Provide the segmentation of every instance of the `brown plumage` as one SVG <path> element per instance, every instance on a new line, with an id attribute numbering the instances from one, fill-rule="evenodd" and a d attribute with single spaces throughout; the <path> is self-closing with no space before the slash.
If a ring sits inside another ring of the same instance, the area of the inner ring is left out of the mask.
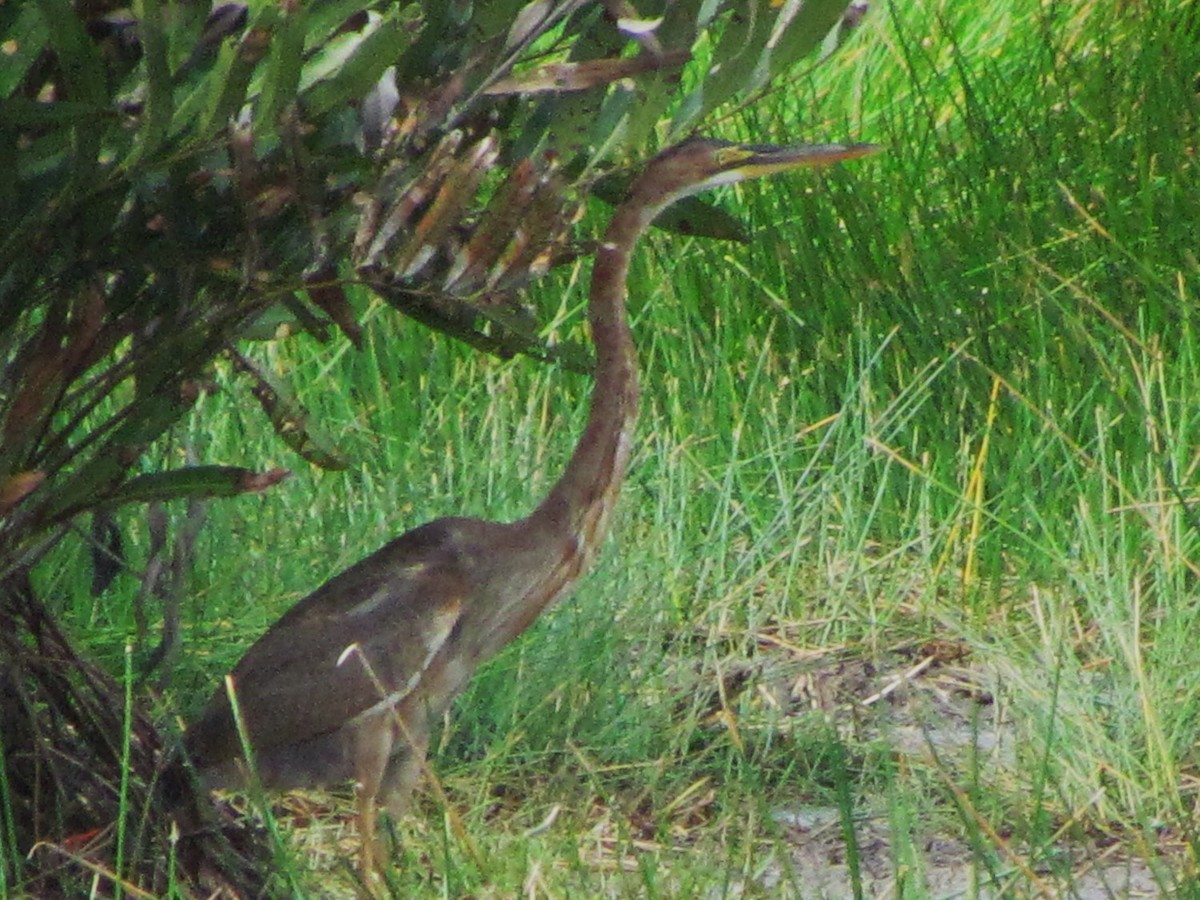
<path id="1" fill-rule="evenodd" d="M 656 214 L 678 198 L 720 184 L 777 171 L 853 158 L 872 152 L 871 145 L 824 145 L 790 148 L 750 147 L 697 138 L 663 152 L 648 165 L 612 218 L 597 254 L 591 280 L 589 318 L 597 359 L 588 424 L 564 472 L 543 502 L 526 518 L 508 524 L 461 517 L 440 519 L 409 531 L 327 582 L 285 614 L 250 648 L 232 672 L 232 682 L 261 783 L 271 789 L 322 786 L 353 780 L 358 796 L 364 869 L 378 865 L 374 840 L 376 805 L 401 815 L 421 774 L 431 727 L 479 667 L 524 630 L 578 579 L 603 538 L 629 459 L 638 395 L 636 356 L 625 313 L 625 284 L 631 251 Z M 225 687 L 221 686 L 184 736 L 185 752 L 207 787 L 230 788 L 246 785 L 247 765 Z"/>

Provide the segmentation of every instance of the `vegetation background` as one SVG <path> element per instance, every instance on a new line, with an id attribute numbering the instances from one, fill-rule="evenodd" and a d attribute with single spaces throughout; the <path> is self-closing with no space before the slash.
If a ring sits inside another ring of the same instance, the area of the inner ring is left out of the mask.
<path id="1" fill-rule="evenodd" d="M 888 152 L 864 163 L 730 193 L 721 200 L 752 236 L 744 248 L 662 233 L 645 243 L 630 291 L 645 374 L 645 406 L 632 475 L 611 540 L 578 592 L 482 673 L 448 719 L 430 759 L 451 805 L 428 798 L 420 815 L 396 824 L 395 896 L 1115 896 L 1196 893 L 1200 597 L 1198 293 L 1200 13 L 1186 2 L 1017 3 L 979 6 L 936 2 L 874 7 L 835 57 L 721 123 L 731 138 L 873 140 Z M 253 638 L 310 589 L 406 528 L 449 512 L 500 518 L 521 516 L 556 475 L 581 427 L 589 380 L 521 357 L 503 362 L 384 314 L 383 302 L 347 290 L 366 330 L 362 349 L 295 338 L 262 341 L 248 354 L 262 370 L 284 377 L 349 466 L 337 473 L 301 466 L 235 397 L 233 364 L 219 361 L 190 418 L 153 452 L 257 469 L 287 465 L 294 476 L 268 492 L 216 503 L 196 543 L 182 647 L 163 713 L 192 711 Z M 65 539 L 33 574 L 41 593 L 70 599 L 62 618 L 116 674 L 126 666 L 137 584 L 120 577 L 101 602 L 88 592 L 86 541 Z M 319 794 L 280 800 L 281 852 L 295 882 L 349 886 L 345 808 Z M 581 339 L 587 264 L 558 268 L 532 290 L 550 342 Z M 131 560 L 143 552 L 137 508 L 120 514 Z M 607 207 L 593 200 L 587 222 L 602 223 Z"/>

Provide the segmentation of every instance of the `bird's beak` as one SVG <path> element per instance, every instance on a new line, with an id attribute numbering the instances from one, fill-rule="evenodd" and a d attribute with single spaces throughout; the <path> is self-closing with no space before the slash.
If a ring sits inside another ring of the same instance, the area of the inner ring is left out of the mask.
<path id="1" fill-rule="evenodd" d="M 746 145 L 738 148 L 745 156 L 736 165 L 737 170 L 746 177 L 757 177 L 798 168 L 821 166 L 874 154 L 882 150 L 880 146 L 867 143 L 849 144 L 820 144 L 785 146 L 757 145 Z"/>

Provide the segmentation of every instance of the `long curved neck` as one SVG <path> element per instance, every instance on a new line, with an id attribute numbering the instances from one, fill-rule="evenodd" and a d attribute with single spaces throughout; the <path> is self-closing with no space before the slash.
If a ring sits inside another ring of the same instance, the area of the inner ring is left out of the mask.
<path id="1" fill-rule="evenodd" d="M 603 537 L 628 466 L 638 398 L 637 356 L 626 317 L 625 295 L 630 256 L 636 242 L 657 211 L 634 191 L 633 198 L 615 211 L 594 262 L 589 300 L 589 316 L 596 356 L 593 393 L 587 423 L 565 470 L 541 504 L 526 518 L 508 526 L 510 540 L 495 572 L 494 595 L 498 602 L 472 608 L 471 614 L 479 616 L 477 658 L 488 658 L 525 629 L 551 604 L 563 596 L 580 576 Z"/>
<path id="2" fill-rule="evenodd" d="M 582 573 L 602 539 L 628 466 L 637 411 L 638 385 L 635 349 L 626 317 L 625 296 L 629 261 L 634 245 L 657 211 L 650 204 L 639 200 L 635 190 L 634 198 L 618 207 L 606 231 L 593 265 L 589 302 L 589 317 L 596 357 L 592 399 L 586 426 L 564 471 L 540 505 L 528 517 L 510 525 L 505 550 L 491 569 L 493 603 L 470 607 L 469 614 L 480 619 L 474 633 L 476 658 L 488 658 L 531 624 L 548 607 L 567 592 Z"/>
<path id="3" fill-rule="evenodd" d="M 642 203 L 628 202 L 618 208 L 608 226 L 594 262 L 590 290 L 589 319 L 596 356 L 596 364 L 591 404 L 586 426 L 563 474 L 530 519 L 551 518 L 577 540 L 579 548 L 585 552 L 595 547 L 601 539 L 627 469 L 636 417 L 639 391 L 636 352 L 628 323 L 625 302 L 627 277 L 632 250 L 654 214 Z"/>
<path id="4" fill-rule="evenodd" d="M 596 357 L 592 398 L 585 428 L 565 469 L 544 500 L 528 517 L 501 527 L 499 550 L 484 559 L 477 576 L 486 584 L 490 602 L 469 605 L 464 615 L 470 619 L 470 627 L 462 629 L 476 662 L 489 658 L 527 628 L 544 610 L 571 589 L 602 540 L 628 466 L 638 398 L 636 352 L 626 317 L 625 294 L 630 257 L 636 242 L 656 213 L 658 207 L 635 189 L 630 199 L 615 210 L 594 261 L 589 298 L 589 317 Z"/>

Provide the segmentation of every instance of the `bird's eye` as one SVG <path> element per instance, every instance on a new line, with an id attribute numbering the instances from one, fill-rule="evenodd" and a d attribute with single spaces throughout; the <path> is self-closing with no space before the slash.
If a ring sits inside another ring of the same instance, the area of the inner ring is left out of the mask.
<path id="1" fill-rule="evenodd" d="M 716 150 L 714 154 L 718 169 L 734 165 L 741 162 L 751 156 L 744 148 L 736 146 L 728 146 Z"/>

